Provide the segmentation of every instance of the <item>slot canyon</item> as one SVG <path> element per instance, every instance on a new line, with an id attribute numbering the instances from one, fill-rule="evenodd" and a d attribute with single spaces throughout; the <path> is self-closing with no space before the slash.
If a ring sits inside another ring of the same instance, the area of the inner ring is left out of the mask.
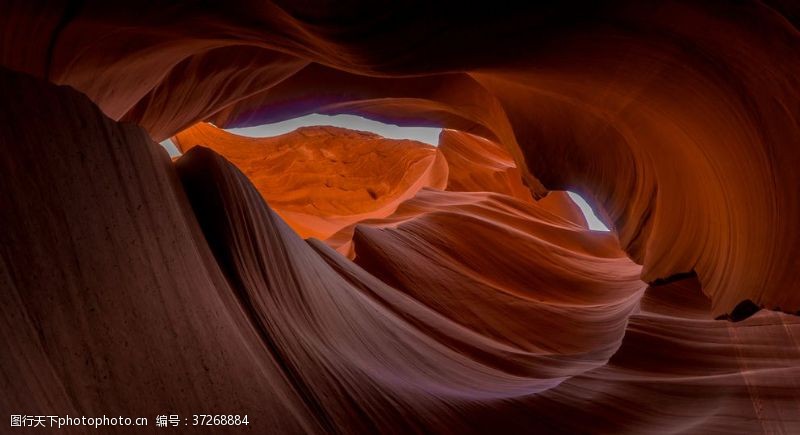
<path id="1" fill-rule="evenodd" d="M 0 407 L 6 420 L 0 433 L 285 433 L 800 434 L 800 4 L 796 0 L 541 2 L 518 3 L 251 1 L 168 2 L 0 0 L 0 336 Z M 325 124 L 300 127 L 278 135 L 244 136 L 236 131 L 313 115 L 352 115 L 396 126 L 440 128 L 436 144 Z M 71 424 L 56 429 L 50 416 L 132 417 L 133 423 Z M 568 191 L 584 197 L 609 231 L 594 230 Z"/>

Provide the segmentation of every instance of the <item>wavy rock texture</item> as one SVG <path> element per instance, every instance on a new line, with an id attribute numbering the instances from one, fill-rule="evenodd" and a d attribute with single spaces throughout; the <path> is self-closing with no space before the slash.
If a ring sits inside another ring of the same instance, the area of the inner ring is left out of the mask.
<path id="1" fill-rule="evenodd" d="M 9 414 L 93 416 L 116 415 L 153 417 L 173 410 L 186 416 L 209 407 L 236 413 L 241 409 L 265 414 L 261 426 L 289 432 L 314 430 L 314 417 L 301 401 L 254 327 L 210 251 L 167 154 L 138 127 L 109 120 L 84 96 L 70 89 L 58 88 L 27 77 L 3 71 L 0 112 L 10 124 L 29 128 L 2 129 L 2 144 L 15 144 L 2 153 L 0 177 L 5 206 L 0 211 L 3 246 L 0 272 L 4 352 L 0 361 L 3 393 L 0 408 Z M 96 429 L 78 428 L 79 433 Z"/>
<path id="2" fill-rule="evenodd" d="M 0 4 L 0 144 L 0 226 L 1 410 L 7 414 L 136 415 L 215 413 L 250 414 L 253 433 L 477 432 L 612 433 L 800 433 L 800 230 L 800 138 L 800 39 L 797 7 L 790 2 L 622 2 L 505 8 L 496 4 L 462 5 L 456 14 L 445 4 L 329 5 L 318 2 L 238 2 L 157 6 L 94 1 L 41 4 L 7 1 Z M 443 126 L 439 149 L 336 128 L 309 128 L 275 138 L 246 139 L 215 129 L 277 121 L 315 112 L 358 114 L 402 124 Z M 613 232 L 592 232 L 563 190 L 575 190 L 593 201 Z M 186 154 L 174 163 L 155 142 L 172 136 Z M 244 428 L 214 428 L 236 434 Z"/>
<path id="3" fill-rule="evenodd" d="M 796 72 L 800 66 L 796 8 L 783 2 L 694 5 L 666 0 L 647 5 L 626 1 L 588 7 L 582 4 L 514 9 L 475 5 L 453 14 L 443 6 L 404 4 L 386 8 L 367 5 L 345 8 L 322 4 L 241 3 L 153 8 L 96 2 L 47 8 L 45 13 L 25 4 L 9 4 L 5 15 L 3 65 L 78 88 L 113 118 L 140 123 L 159 141 L 207 118 L 219 126 L 249 125 L 311 113 L 359 113 L 405 122 L 438 124 L 497 140 L 510 153 L 537 199 L 549 189 L 574 189 L 600 203 L 630 256 L 644 266 L 643 279 L 648 282 L 695 271 L 718 316 L 729 312 L 743 300 L 789 312 L 800 311 L 798 286 L 798 236 L 793 224 L 800 216 L 797 167 L 800 163 Z"/>
<path id="4" fill-rule="evenodd" d="M 498 144 L 485 138 L 454 130 L 443 130 L 440 135 L 438 148 L 446 159 L 449 171 L 446 190 L 456 191 L 501 193 L 528 202 L 533 201 L 529 188 L 522 183 L 521 174 L 512 157 Z M 565 192 L 554 191 L 536 202 L 541 206 L 560 216 L 587 228 L 586 220 L 579 208 L 567 196 Z"/>

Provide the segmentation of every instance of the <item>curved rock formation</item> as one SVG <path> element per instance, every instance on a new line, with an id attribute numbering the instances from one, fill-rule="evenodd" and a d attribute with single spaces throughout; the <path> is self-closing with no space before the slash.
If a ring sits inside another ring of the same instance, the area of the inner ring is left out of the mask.
<path id="1" fill-rule="evenodd" d="M 313 112 L 348 112 L 390 118 L 398 122 L 436 123 L 496 140 L 510 152 L 537 198 L 550 189 L 574 189 L 600 203 L 619 234 L 624 249 L 643 266 L 643 278 L 648 282 L 695 270 L 718 315 L 728 313 L 742 300 L 795 313 L 800 307 L 798 292 L 782 291 L 800 285 L 795 266 L 779 260 L 798 257 L 798 241 L 793 223 L 799 216 L 797 190 L 782 186 L 797 186 L 797 94 L 796 70 L 800 67 L 795 9 L 782 3 L 774 8 L 762 3 L 692 5 L 668 0 L 647 6 L 625 1 L 603 6 L 532 7 L 522 10 L 472 5 L 456 14 L 408 3 L 380 10 L 368 6 L 351 10 L 313 3 L 306 5 L 238 3 L 224 6 L 149 8 L 92 2 L 77 6 L 54 7 L 43 14 L 23 4 L 9 4 L 4 34 L 3 65 L 78 88 L 113 118 L 138 122 L 158 141 L 206 118 L 221 126 L 253 124 Z"/>
<path id="2" fill-rule="evenodd" d="M 494 3 L 461 5 L 456 13 L 443 3 L 333 5 L 320 2 L 248 2 L 158 5 L 95 1 L 51 3 L 3 2 L 0 17 L 0 144 L 0 229 L 1 408 L 5 414 L 78 415 L 249 414 L 250 427 L 214 427 L 224 432 L 341 433 L 401 432 L 688 433 L 800 433 L 800 230 L 800 123 L 800 9 L 788 1 L 699 2 L 626 0 L 592 5 L 582 2 L 506 7 Z M 241 138 L 220 129 L 282 120 L 310 113 L 351 113 L 401 124 L 443 127 L 439 148 L 336 128 L 313 127 L 274 138 Z M 596 204 L 611 233 L 592 232 L 564 190 L 576 191 Z M 173 163 L 156 143 L 170 136 L 187 153 Z"/>
<path id="3" fill-rule="evenodd" d="M 438 147 L 448 163 L 449 173 L 447 189 L 452 191 L 493 192 L 505 194 L 527 202 L 533 201 L 529 188 L 522 183 L 521 173 L 513 159 L 500 145 L 482 137 L 454 130 L 443 130 L 440 136 Z M 587 226 L 585 218 L 579 208 L 568 198 L 564 192 L 554 191 L 538 201 L 538 204 L 557 214 L 583 226 Z"/>
<path id="4" fill-rule="evenodd" d="M 208 247 L 168 155 L 140 127 L 110 121 L 84 96 L 70 89 L 55 87 L 21 75 L 2 71 L 0 114 L 11 124 L 30 128 L 2 129 L 1 143 L 16 144 L 0 157 L 0 181 L 6 205 L 0 209 L 3 248 L 0 263 L 4 354 L 0 358 L 2 391 L 0 407 L 6 414 L 91 416 L 114 415 L 150 417 L 152 425 L 156 415 L 173 413 L 188 416 L 206 409 L 219 409 L 220 413 L 264 413 L 260 426 L 287 432 L 315 431 L 313 412 L 307 409 L 249 321 Z M 73 427 L 65 430 L 86 434 L 95 428 Z"/>

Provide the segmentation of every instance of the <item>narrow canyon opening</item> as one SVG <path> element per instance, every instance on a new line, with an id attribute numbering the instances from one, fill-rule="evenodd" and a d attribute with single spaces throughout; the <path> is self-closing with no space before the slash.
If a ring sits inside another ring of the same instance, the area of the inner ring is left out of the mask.
<path id="1" fill-rule="evenodd" d="M 349 130 L 370 132 L 387 139 L 410 140 L 438 147 L 440 135 L 443 129 L 436 127 L 410 126 L 402 126 L 383 122 L 356 115 L 346 114 L 329 115 L 314 113 L 278 122 L 248 127 L 234 128 L 228 128 L 223 130 L 239 136 L 254 138 L 270 138 L 293 132 L 304 127 L 336 127 Z M 609 228 L 601 221 L 588 201 L 576 192 L 567 191 L 568 196 L 580 210 L 590 230 L 608 232 Z M 171 139 L 166 139 L 160 143 L 174 159 L 182 154 Z M 375 193 L 370 187 L 367 191 L 373 199 L 377 199 Z"/>

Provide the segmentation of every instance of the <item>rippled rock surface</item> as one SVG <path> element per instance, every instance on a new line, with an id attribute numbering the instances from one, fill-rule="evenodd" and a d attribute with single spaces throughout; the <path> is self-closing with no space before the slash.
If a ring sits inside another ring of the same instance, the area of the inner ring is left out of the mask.
<path id="1" fill-rule="evenodd" d="M 249 414 L 248 428 L 214 427 L 221 432 L 336 433 L 410 432 L 461 433 L 800 433 L 800 132 L 800 10 L 790 2 L 616 2 L 503 9 L 501 5 L 465 5 L 456 14 L 441 4 L 344 5 L 243 2 L 154 6 L 94 1 L 41 4 L 3 1 L 0 19 L 0 195 L 0 338 L 0 408 L 5 414 L 72 415 Z M 275 138 L 246 138 L 224 131 L 312 114 L 351 113 L 399 124 L 443 127 L 438 147 L 334 127 L 307 127 Z M 586 196 L 612 232 L 591 231 L 566 189 Z M 157 143 L 168 137 L 185 153 L 173 161 Z"/>

